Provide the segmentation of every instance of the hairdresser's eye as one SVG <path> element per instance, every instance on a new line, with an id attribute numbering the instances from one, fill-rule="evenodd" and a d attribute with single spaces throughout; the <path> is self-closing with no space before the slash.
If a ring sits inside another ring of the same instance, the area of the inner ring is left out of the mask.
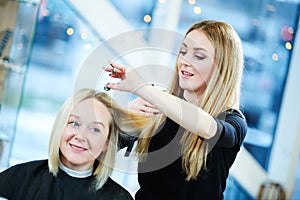
<path id="1" fill-rule="evenodd" d="M 182 49 L 179 51 L 179 55 L 183 56 L 188 52 L 186 50 Z"/>
<path id="2" fill-rule="evenodd" d="M 69 121 L 71 122 L 67 123 L 73 127 L 79 127 L 80 125 L 78 122 L 74 121 Z"/>
<path id="3" fill-rule="evenodd" d="M 205 56 L 196 54 L 194 56 L 197 60 L 201 60 L 205 59 Z"/>
<path id="4" fill-rule="evenodd" d="M 182 45 L 179 51 L 179 55 L 184 56 L 187 52 L 187 47 L 184 45 Z"/>

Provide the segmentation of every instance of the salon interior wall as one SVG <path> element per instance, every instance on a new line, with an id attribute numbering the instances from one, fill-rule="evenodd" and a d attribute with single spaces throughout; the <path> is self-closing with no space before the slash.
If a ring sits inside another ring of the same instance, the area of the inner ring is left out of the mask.
<path id="1" fill-rule="evenodd" d="M 294 48 L 291 59 L 288 76 L 283 97 L 283 100 L 279 117 L 274 143 L 271 153 L 270 162 L 270 166 L 268 172 L 268 176 L 275 181 L 285 186 L 287 190 L 287 195 L 289 199 L 292 195 L 292 193 L 298 188 L 295 188 L 295 178 L 297 174 L 297 169 L 299 161 L 300 149 L 299 140 L 300 142 L 300 105 L 298 99 L 300 98 L 299 87 L 298 88 L 299 82 L 300 66 L 299 68 L 300 58 L 299 56 L 300 52 L 300 32 L 298 31 L 296 35 L 294 44 Z M 298 20 L 298 27 L 300 27 L 300 23 Z"/>
<path id="2" fill-rule="evenodd" d="M 173 1 L 168 1 L 163 5 L 170 11 L 162 18 L 156 19 L 155 14 L 152 18 L 152 29 L 135 29 L 120 13 L 109 1 L 86 1 L 83 3 L 79 0 L 68 0 L 72 6 L 93 28 L 101 37 L 105 42 L 97 47 L 84 62 L 77 76 L 76 89 L 83 87 L 96 87 L 102 89 L 104 83 L 109 81 L 107 76 L 102 73 L 100 77 L 90 71 L 99 71 L 99 66 L 103 66 L 107 65 L 109 60 L 115 60 L 119 57 L 127 64 L 134 66 L 142 70 L 142 74 L 146 80 L 151 80 L 164 86 L 168 85 L 170 80 L 165 75 L 171 73 L 171 69 L 164 66 L 170 66 L 170 61 L 174 55 L 174 44 L 178 44 L 174 40 L 182 39 L 182 35 L 176 32 L 178 20 L 173 16 L 179 16 L 181 5 L 181 0 Z M 123 106 L 131 97 L 125 93 L 113 92 L 111 90 L 110 95 L 118 95 L 117 102 Z M 146 33 L 150 34 L 148 41 L 144 39 Z M 110 54 L 112 49 L 115 54 Z M 100 9 L 90 9 L 96 7 Z M 104 56 L 99 58 L 99 54 Z M 97 76 L 90 78 L 94 74 Z M 97 85 L 98 82 L 103 85 Z M 89 77 L 88 81 L 85 76 Z M 150 64 L 152 67 L 148 67 Z"/>

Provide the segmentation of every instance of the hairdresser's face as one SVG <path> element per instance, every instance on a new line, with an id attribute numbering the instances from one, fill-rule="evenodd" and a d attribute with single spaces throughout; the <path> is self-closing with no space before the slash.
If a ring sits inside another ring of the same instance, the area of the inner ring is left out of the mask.
<path id="1" fill-rule="evenodd" d="M 101 153 L 101 152 L 106 151 L 107 147 L 109 131 L 109 123 L 111 120 L 111 116 L 105 105 L 98 101 L 94 99 L 90 98 L 83 101 L 77 104 L 73 109 L 69 117 L 67 125 L 63 133 L 62 133 L 60 145 L 61 156 L 60 158 L 63 164 L 69 168 L 78 171 L 82 171 L 90 169 L 93 165 L 95 160 Z"/>
<path id="2" fill-rule="evenodd" d="M 185 93 L 187 92 L 196 94 L 198 97 L 201 96 L 206 87 L 207 83 L 211 76 L 212 70 L 214 66 L 214 61 L 215 53 L 214 48 L 212 44 L 206 36 L 201 30 L 194 30 L 188 33 L 183 42 L 181 46 L 180 52 L 177 65 L 178 65 L 179 85 L 183 89 Z"/>

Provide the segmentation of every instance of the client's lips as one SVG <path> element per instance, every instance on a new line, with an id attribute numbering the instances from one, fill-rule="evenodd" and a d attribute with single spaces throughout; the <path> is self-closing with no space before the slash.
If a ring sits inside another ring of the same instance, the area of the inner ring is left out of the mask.
<path id="1" fill-rule="evenodd" d="M 85 151 L 88 149 L 74 144 L 70 144 L 71 148 L 72 148 L 78 151 Z"/>

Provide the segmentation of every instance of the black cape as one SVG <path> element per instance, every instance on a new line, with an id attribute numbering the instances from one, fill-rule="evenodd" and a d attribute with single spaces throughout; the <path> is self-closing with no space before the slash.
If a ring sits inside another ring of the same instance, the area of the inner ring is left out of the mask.
<path id="1" fill-rule="evenodd" d="M 0 197 L 4 197 L 10 200 L 44 200 L 48 199 L 55 200 L 77 200 L 75 199 L 88 200 L 96 199 L 105 200 L 133 200 L 130 193 L 110 178 L 108 180 L 101 189 L 96 191 L 91 188 L 94 180 L 93 176 L 85 178 L 78 178 L 72 177 L 60 170 L 56 177 L 49 173 L 48 162 L 47 160 L 40 160 L 16 165 L 7 169 L 0 174 Z"/>

